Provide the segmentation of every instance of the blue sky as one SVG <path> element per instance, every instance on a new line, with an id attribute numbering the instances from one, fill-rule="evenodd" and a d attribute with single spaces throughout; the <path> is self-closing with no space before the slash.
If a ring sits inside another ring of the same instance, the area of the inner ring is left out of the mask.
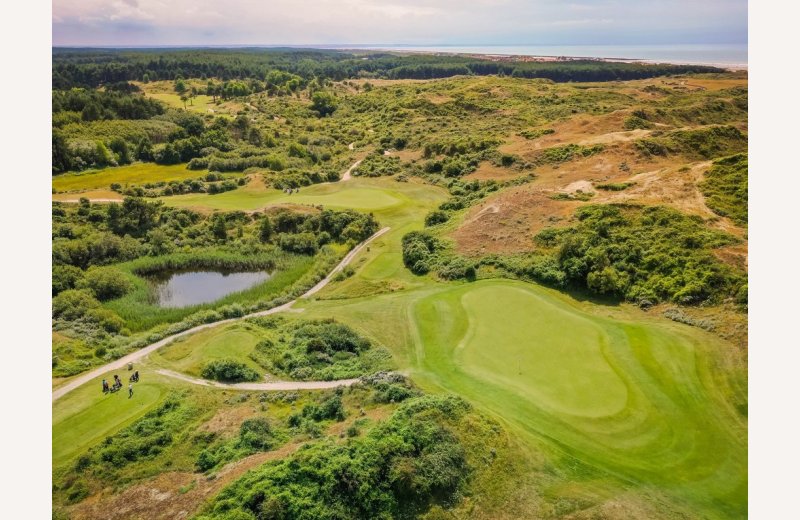
<path id="1" fill-rule="evenodd" d="M 747 43 L 747 0 L 535 0 L 116 0 L 53 0 L 53 44 L 57 46 L 84 45 L 154 46 L 163 45 L 299 45 L 329 44 L 508 45 L 520 44 L 543 45 L 605 45 L 695 43 Z"/>

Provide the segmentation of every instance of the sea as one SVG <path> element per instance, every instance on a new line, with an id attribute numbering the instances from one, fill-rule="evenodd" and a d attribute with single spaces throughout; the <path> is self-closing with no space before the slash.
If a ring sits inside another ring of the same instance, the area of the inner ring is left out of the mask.
<path id="1" fill-rule="evenodd" d="M 425 45 L 357 45 L 321 46 L 327 48 L 385 50 L 417 52 L 440 52 L 445 53 L 554 57 L 576 57 L 615 59 L 678 64 L 693 64 L 712 65 L 733 68 L 746 69 L 748 60 L 748 44 L 672 44 L 670 45 Z"/>

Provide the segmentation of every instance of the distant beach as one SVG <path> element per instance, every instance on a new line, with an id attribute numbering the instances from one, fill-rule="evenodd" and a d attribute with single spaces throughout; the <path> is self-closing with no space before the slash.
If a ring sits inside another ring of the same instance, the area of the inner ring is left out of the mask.
<path id="1" fill-rule="evenodd" d="M 706 65 L 735 70 L 747 70 L 747 44 L 686 44 L 682 45 L 621 45 L 601 46 L 579 45 L 547 46 L 510 45 L 506 46 L 466 46 L 366 45 L 317 46 L 323 48 L 347 50 L 377 50 L 414 53 L 428 53 L 462 55 L 519 61 L 551 61 L 584 59 L 608 61 Z"/>

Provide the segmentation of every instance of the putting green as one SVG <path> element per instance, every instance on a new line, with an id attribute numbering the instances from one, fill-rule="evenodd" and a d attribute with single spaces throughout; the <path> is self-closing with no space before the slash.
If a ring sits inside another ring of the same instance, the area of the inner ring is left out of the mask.
<path id="1" fill-rule="evenodd" d="M 568 489 L 556 483 L 548 492 L 560 497 L 575 493 L 599 502 L 628 491 L 670 504 L 671 509 L 702 518 L 744 518 L 747 512 L 747 421 L 731 404 L 746 397 L 746 373 L 723 362 L 729 346 L 705 331 L 651 317 L 637 310 L 578 302 L 558 292 L 533 284 L 507 280 L 485 280 L 472 283 L 424 284 L 412 290 L 356 298 L 309 302 L 304 311 L 309 318 L 334 316 L 392 349 L 396 360 L 424 390 L 456 393 L 493 415 L 536 452 L 547 454 L 548 467 Z M 389 270 L 386 253 L 375 251 L 355 279 Z"/>
<path id="2" fill-rule="evenodd" d="M 558 307 L 544 304 L 539 297 L 521 288 L 484 286 L 465 293 L 459 300 L 450 299 L 448 304 L 463 306 L 469 327 L 463 339 L 455 348 L 454 357 L 457 363 L 473 376 L 511 387 L 522 393 L 527 393 L 541 406 L 553 412 L 589 417 L 608 416 L 625 408 L 628 393 L 624 383 L 605 359 L 603 350 L 609 339 L 602 328 L 592 321 Z"/>
<path id="3" fill-rule="evenodd" d="M 746 517 L 747 483 L 746 424 L 730 407 L 723 383 L 715 377 L 704 345 L 698 339 L 654 324 L 622 322 L 585 313 L 534 285 L 497 280 L 453 287 L 419 299 L 410 309 L 418 337 L 417 364 L 422 376 L 443 389 L 459 393 L 491 411 L 536 441 L 547 439 L 562 456 L 572 457 L 627 482 L 667 489 L 689 507 L 714 517 Z"/>

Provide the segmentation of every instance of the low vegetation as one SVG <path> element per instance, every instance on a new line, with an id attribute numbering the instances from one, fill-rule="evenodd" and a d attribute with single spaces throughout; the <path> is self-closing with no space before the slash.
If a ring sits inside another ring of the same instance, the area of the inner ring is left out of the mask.
<path id="1" fill-rule="evenodd" d="M 748 167 L 747 154 L 739 154 L 715 161 L 711 168 L 706 172 L 704 181 L 698 185 L 706 199 L 706 204 L 717 214 L 731 218 L 737 224 L 746 226 L 748 217 Z"/>
<path id="2" fill-rule="evenodd" d="M 331 380 L 352 378 L 389 368 L 391 364 L 391 354 L 384 348 L 373 344 L 348 326 L 330 319 L 320 321 L 286 320 L 280 317 L 267 317 L 250 319 L 262 329 L 260 340 L 249 357 L 273 376 L 298 380 Z"/>
<path id="3" fill-rule="evenodd" d="M 221 492 L 198 518 L 251 518 L 276 517 L 329 519 L 344 518 L 415 518 L 435 505 L 451 506 L 465 489 L 470 472 L 466 452 L 455 431 L 470 412 L 469 404 L 457 398 L 431 396 L 408 400 L 387 420 L 362 437 L 343 445 L 330 441 L 324 441 L 308 446 L 280 461 L 269 463 L 252 472 Z"/>

